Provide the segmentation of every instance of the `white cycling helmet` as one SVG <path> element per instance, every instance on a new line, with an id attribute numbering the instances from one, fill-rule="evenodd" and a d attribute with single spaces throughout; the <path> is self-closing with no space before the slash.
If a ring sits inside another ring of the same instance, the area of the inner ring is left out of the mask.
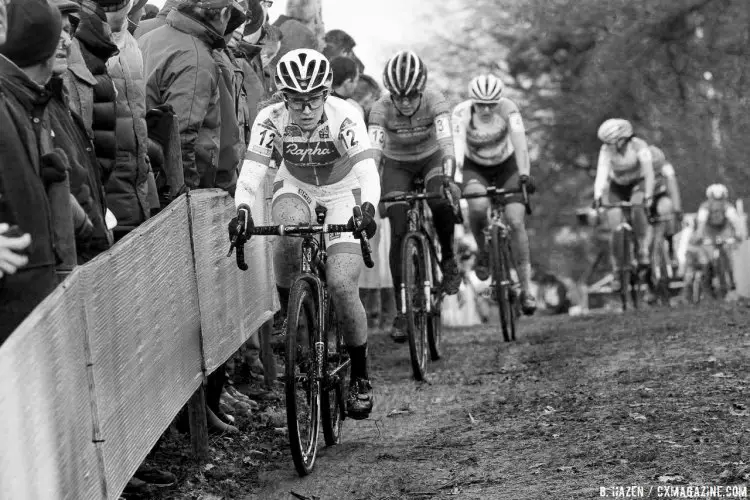
<path id="1" fill-rule="evenodd" d="M 277 64 L 275 79 L 277 89 L 283 92 L 288 91 L 300 94 L 314 93 L 321 90 L 329 90 L 332 84 L 333 76 L 330 63 L 324 55 L 317 51 L 310 49 L 297 49 L 289 52 L 282 57 Z"/>
<path id="2" fill-rule="evenodd" d="M 483 103 L 490 104 L 499 102 L 504 88 L 503 82 L 498 78 L 491 74 L 478 76 L 471 80 L 468 87 L 470 96 L 472 100 L 478 103 Z"/>
<path id="3" fill-rule="evenodd" d="M 615 144 L 618 140 L 632 137 L 634 133 L 632 125 L 628 120 L 622 119 L 608 119 L 601 124 L 597 133 L 599 140 L 606 144 Z"/>
<path id="4" fill-rule="evenodd" d="M 390 93 L 396 96 L 402 97 L 415 92 L 423 92 L 426 86 L 427 78 L 427 68 L 419 57 L 412 51 L 405 51 L 400 51 L 391 58 L 386 64 L 383 75 L 383 81 L 386 88 Z"/>
<path id="5" fill-rule="evenodd" d="M 706 198 L 710 199 L 719 200 L 726 200 L 729 194 L 726 185 L 716 183 L 709 186 L 706 190 Z"/>

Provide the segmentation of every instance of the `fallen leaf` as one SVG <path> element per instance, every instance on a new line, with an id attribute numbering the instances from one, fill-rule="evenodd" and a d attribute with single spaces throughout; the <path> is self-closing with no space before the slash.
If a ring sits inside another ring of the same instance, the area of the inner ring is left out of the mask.
<path id="1" fill-rule="evenodd" d="M 730 410 L 730 414 L 734 416 L 749 416 L 750 414 L 750 412 L 746 409 L 741 411 L 737 411 L 733 408 L 731 409 Z"/>
<path id="2" fill-rule="evenodd" d="M 733 408 L 739 410 L 746 410 L 747 408 L 747 406 L 741 403 L 733 403 Z"/>
<path id="3" fill-rule="evenodd" d="M 387 414 L 387 417 L 410 414 L 412 412 L 408 409 L 404 410 L 393 409 L 392 411 Z"/>
<path id="4" fill-rule="evenodd" d="M 546 406 L 542 413 L 545 415 L 548 415 L 556 412 L 557 410 L 550 406 Z"/>
<path id="5" fill-rule="evenodd" d="M 209 471 L 216 467 L 215 466 L 214 464 L 208 463 L 210 464 L 206 464 L 203 468 L 203 470 L 207 472 L 208 471 Z"/>
<path id="6" fill-rule="evenodd" d="M 545 465 L 545 463 L 536 463 L 531 466 L 530 469 L 535 469 Z"/>
<path id="7" fill-rule="evenodd" d="M 712 377 L 719 378 L 731 378 L 734 376 L 731 374 L 726 374 L 722 372 L 719 372 L 714 374 L 713 373 Z"/>
<path id="8" fill-rule="evenodd" d="M 661 475 L 656 479 L 660 482 L 671 484 L 683 484 L 687 482 L 684 477 L 680 475 L 667 474 L 665 475 Z"/>
<path id="9" fill-rule="evenodd" d="M 468 416 L 471 424 L 473 425 L 477 424 L 477 420 L 473 417 L 471 413 L 469 413 Z"/>
<path id="10" fill-rule="evenodd" d="M 647 419 L 645 415 L 638 413 L 630 413 L 629 415 L 633 420 L 638 421 L 646 421 Z"/>

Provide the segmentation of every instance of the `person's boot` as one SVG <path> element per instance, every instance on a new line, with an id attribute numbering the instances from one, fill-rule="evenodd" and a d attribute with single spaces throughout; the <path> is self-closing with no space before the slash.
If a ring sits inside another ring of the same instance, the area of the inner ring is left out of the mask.
<path id="1" fill-rule="evenodd" d="M 142 463 L 134 475 L 134 478 L 156 487 L 166 487 L 174 485 L 177 481 L 177 479 L 175 475 L 169 472 L 161 470 L 143 463 Z"/>
<path id="2" fill-rule="evenodd" d="M 398 343 L 402 343 L 406 342 L 408 338 L 407 329 L 406 318 L 404 314 L 398 313 L 394 319 L 390 335 L 393 340 Z"/>
<path id="3" fill-rule="evenodd" d="M 526 291 L 522 291 L 520 295 L 521 311 L 522 309 L 523 314 L 529 316 L 534 314 L 537 308 L 536 300 L 534 296 L 530 293 Z"/>
<path id="4" fill-rule="evenodd" d="M 368 379 L 357 378 L 350 381 L 349 393 L 347 401 L 347 413 L 349 417 L 358 420 L 365 419 L 369 417 L 373 407 L 372 387 Z"/>
<path id="5" fill-rule="evenodd" d="M 209 433 L 215 434 L 230 433 L 239 433 L 239 429 L 232 425 L 227 424 L 217 417 L 215 413 L 206 405 L 206 413 L 209 431 Z"/>
<path id="6" fill-rule="evenodd" d="M 441 263 L 441 267 L 443 274 L 443 289 L 447 295 L 454 295 L 458 292 L 462 279 L 462 277 L 457 263 L 454 257 L 446 260 Z"/>

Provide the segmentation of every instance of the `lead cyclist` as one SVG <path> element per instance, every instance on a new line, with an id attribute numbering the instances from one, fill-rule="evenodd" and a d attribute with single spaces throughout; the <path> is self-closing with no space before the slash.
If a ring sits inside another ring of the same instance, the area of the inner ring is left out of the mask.
<path id="1" fill-rule="evenodd" d="M 530 172 L 530 163 L 524 125 L 519 109 L 515 103 L 502 95 L 503 82 L 493 74 L 476 76 L 469 84 L 470 99 L 459 104 L 453 111 L 454 140 L 458 169 L 463 175 L 463 194 L 485 194 L 489 185 L 507 189 L 525 186 L 530 194 L 535 188 Z M 531 315 L 536 311 L 536 300 L 530 292 L 531 273 L 529 240 L 525 224 L 525 209 L 521 195 L 508 197 L 504 212 L 512 232 L 514 245 L 517 250 L 518 272 L 522 290 L 521 304 L 524 314 Z M 470 225 L 479 250 L 475 273 L 479 279 L 486 280 L 489 276 L 489 250 L 485 242 L 484 231 L 488 226 L 490 202 L 487 198 L 468 199 Z"/>
<path id="2" fill-rule="evenodd" d="M 230 236 L 238 234 L 242 237 L 252 225 L 251 208 L 258 196 L 274 151 L 283 159 L 273 184 L 272 216 L 275 224 L 314 223 L 315 208 L 320 205 L 327 208 L 326 224 L 347 224 L 354 229 L 352 210 L 358 204 L 362 210 L 367 235 L 370 239 L 376 232 L 375 209 L 381 196 L 380 180 L 364 121 L 357 109 L 345 101 L 329 95 L 332 81 L 331 63 L 320 52 L 308 49 L 298 49 L 285 54 L 277 63 L 275 83 L 284 100 L 260 110 L 252 128 L 247 153 L 238 181 L 235 198 L 238 214 L 229 224 Z M 351 376 L 347 412 L 354 419 L 368 418 L 373 406 L 367 361 L 367 325 L 365 311 L 359 298 L 358 283 L 362 262 L 361 246 L 351 233 L 326 235 L 328 259 L 326 264 L 327 282 L 351 360 Z M 299 269 L 301 240 L 293 238 L 278 238 L 274 255 L 274 269 L 283 311 L 287 307 L 291 284 Z M 241 214 L 248 222 L 243 228 L 239 223 Z"/>

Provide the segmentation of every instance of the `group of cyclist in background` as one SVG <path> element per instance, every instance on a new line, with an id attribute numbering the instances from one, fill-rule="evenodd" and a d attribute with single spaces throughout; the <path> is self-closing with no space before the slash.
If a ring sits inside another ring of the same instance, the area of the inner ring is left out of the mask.
<path id="1" fill-rule="evenodd" d="M 382 78 L 388 92 L 373 105 L 366 124 L 361 112 L 348 102 L 331 95 L 332 69 L 326 57 L 314 50 L 302 49 L 289 52 L 278 62 L 275 80 L 283 100 L 260 111 L 251 131 L 246 159 L 237 185 L 236 202 L 239 216 L 229 224 L 230 237 L 242 239 L 253 224 L 251 209 L 273 157 L 281 159 L 273 187 L 272 215 L 275 224 L 313 223 L 316 206 L 327 207 L 326 223 L 354 226 L 353 209 L 360 206 L 367 238 L 376 232 L 376 211 L 381 198 L 413 191 L 415 178 L 423 179 L 427 192 L 443 195 L 429 200 L 440 249 L 444 294 L 457 294 L 461 278 L 454 251 L 455 207 L 462 195 L 486 193 L 486 187 L 521 188 L 531 194 L 535 189 L 523 120 L 516 104 L 503 95 L 504 83 L 492 74 L 475 76 L 468 85 L 469 99 L 452 109 L 442 93 L 428 85 L 428 70 L 422 60 L 412 51 L 400 51 L 386 63 Z M 634 229 L 638 239 L 638 263 L 648 270 L 651 241 L 662 233 L 669 240 L 677 231 L 682 219 L 682 206 L 674 170 L 662 151 L 635 135 L 631 123 L 622 119 L 606 120 L 597 133 L 602 143 L 594 188 L 595 203 L 629 201 L 642 207 L 634 213 Z M 357 290 L 361 261 L 360 234 L 328 234 L 327 279 L 351 360 L 351 380 L 346 412 L 354 418 L 366 418 L 372 410 L 372 387 L 368 376 L 367 323 Z M 733 231 L 738 239 L 744 236 L 724 185 L 711 185 L 700 211 L 691 249 L 690 266 L 700 266 L 703 237 Z M 523 199 L 508 197 L 503 211 L 512 230 L 520 289 L 520 306 L 525 315 L 533 314 L 537 305 L 530 291 L 531 269 Z M 402 241 L 408 229 L 407 204 L 393 202 L 383 208 L 391 227 L 390 265 L 398 311 L 403 311 L 399 290 L 402 279 Z M 480 279 L 488 279 L 489 256 L 484 234 L 489 222 L 490 201 L 484 197 L 468 200 L 469 224 L 479 250 L 475 272 Z M 289 299 L 289 287 L 299 261 L 299 242 L 283 242 L 276 247 L 274 267 L 283 311 Z M 404 314 L 398 313 L 390 336 L 398 342 L 406 341 Z M 610 228 L 619 224 L 622 214 L 617 208 L 608 211 Z"/>
<path id="2" fill-rule="evenodd" d="M 639 271 L 647 275 L 650 269 L 654 242 L 666 240 L 669 244 L 672 267 L 678 268 L 673 238 L 682 229 L 683 215 L 682 203 L 674 166 L 668 161 L 660 148 L 636 136 L 632 125 L 628 120 L 613 118 L 602 123 L 598 131 L 598 138 L 603 143 L 600 150 L 594 186 L 594 208 L 621 202 L 633 203 L 633 229 L 638 241 L 637 255 Z M 706 189 L 705 198 L 698 210 L 687 246 L 684 282 L 691 283 L 696 274 L 707 266 L 717 240 L 733 241 L 735 245 L 746 237 L 742 222 L 736 208 L 730 201 L 728 188 L 722 184 L 712 184 Z M 622 210 L 618 208 L 608 208 L 608 228 L 618 227 L 622 219 Z M 618 281 L 618 268 L 621 264 L 615 256 L 613 238 L 611 247 L 612 267 L 615 278 L 612 288 L 617 289 L 626 285 Z M 690 286 L 684 286 L 681 298 L 684 302 L 690 300 Z M 732 258 L 727 258 L 730 276 L 732 272 Z M 728 248 L 722 246 L 721 251 L 729 252 Z"/>

